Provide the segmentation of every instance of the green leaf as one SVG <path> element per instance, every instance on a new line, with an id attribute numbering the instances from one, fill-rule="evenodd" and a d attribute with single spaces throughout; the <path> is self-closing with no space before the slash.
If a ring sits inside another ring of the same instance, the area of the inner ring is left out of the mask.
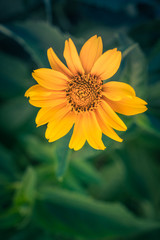
<path id="1" fill-rule="evenodd" d="M 136 43 L 134 43 L 124 49 L 122 52 L 122 57 L 125 58 L 131 51 L 135 51 L 133 50 L 139 45 Z"/>
<path id="2" fill-rule="evenodd" d="M 24 134 L 19 137 L 19 141 L 20 143 L 23 147 L 29 156 L 34 159 L 40 162 L 45 163 L 50 163 L 55 164 L 55 144 L 50 144 L 47 142 L 39 141 L 41 140 L 37 137 L 33 135 Z"/>
<path id="3" fill-rule="evenodd" d="M 41 190 L 40 197 L 38 201 L 35 209 L 36 223 L 48 230 L 48 231 L 66 236 L 83 237 L 93 239 L 103 239 L 107 237 L 125 237 L 131 235 L 138 234 L 151 231 L 160 228 L 160 224 L 156 222 L 137 218 L 122 205 L 118 203 L 106 203 L 100 202 L 84 196 L 67 191 L 62 190 L 54 188 L 46 188 Z"/>
<path id="4" fill-rule="evenodd" d="M 115 199 L 117 200 L 124 193 L 124 189 L 125 185 L 127 172 L 122 160 L 114 152 L 110 155 L 106 156 L 106 159 L 114 159 L 111 161 L 107 161 L 107 164 L 101 169 L 100 170 L 102 180 L 100 185 L 93 185 L 91 189 L 92 195 L 99 199 L 102 199 L 110 201 Z"/>
<path id="5" fill-rule="evenodd" d="M 52 185 L 52 186 L 56 183 L 57 185 L 57 179 L 55 175 L 55 165 L 51 163 L 52 164 L 42 164 L 36 167 L 36 171 L 38 182 L 38 183 L 40 186 L 44 185 L 44 186 L 48 185 Z"/>
<path id="6" fill-rule="evenodd" d="M 96 169 L 91 165 L 91 163 L 85 160 L 79 159 L 74 159 L 74 157 L 70 164 L 70 167 L 73 172 L 73 174 L 79 178 L 80 179 L 87 183 L 100 183 L 102 179 L 101 179 L 100 175 Z"/>
<path id="7" fill-rule="evenodd" d="M 21 215 L 17 212 L 17 209 L 8 209 L 5 213 L 0 215 L 0 229 L 8 229 L 8 228 L 17 226 L 21 221 L 22 219 Z"/>
<path id="8" fill-rule="evenodd" d="M 68 169 L 70 170 L 68 170 L 66 175 L 65 175 L 62 183 L 61 184 L 62 187 L 69 190 L 74 191 L 79 193 L 87 195 L 86 194 L 86 192 L 80 180 L 75 174 L 70 171 L 71 168 Z"/>
<path id="9" fill-rule="evenodd" d="M 15 205 L 20 206 L 25 205 L 32 205 L 34 201 L 35 197 L 36 189 L 36 175 L 34 169 L 31 167 L 29 167 L 26 171 L 23 177 L 21 182 L 19 183 L 19 187 L 15 195 L 14 201 Z"/>
<path id="10" fill-rule="evenodd" d="M 13 177 L 16 171 L 16 166 L 15 168 L 14 160 L 12 152 L 9 151 L 9 149 L 7 149 L 2 145 L 0 143 L 0 170 L 2 173 L 6 173 L 7 177 L 11 178 L 12 177 Z"/>
<path id="11" fill-rule="evenodd" d="M 0 106 L 0 113 L 1 117 L 0 122 L 0 127 L 5 130 L 8 131 L 15 131 L 24 125 L 34 113 L 34 109 L 28 104 L 27 100 L 23 97 L 15 97 L 17 98 L 12 98 L 12 99 L 6 102 Z"/>
<path id="12" fill-rule="evenodd" d="M 70 159 L 72 153 L 72 149 L 71 151 L 68 146 L 70 137 L 71 135 L 71 133 L 69 133 L 57 142 L 56 149 L 57 166 L 56 175 L 58 179 L 59 180 L 61 181 L 62 180 L 64 175 L 67 170 Z"/>
<path id="13" fill-rule="evenodd" d="M 0 97 L 5 98 L 10 98 L 22 93 L 22 95 L 29 86 L 29 82 L 28 79 L 31 79 L 31 74 L 29 73 L 29 69 L 27 64 L 23 61 L 17 58 L 7 54 L 0 52 L 0 63 L 1 61 L 0 68 L 1 77 L 0 88 Z M 6 69 L 7 66 L 7 71 Z"/>
<path id="14" fill-rule="evenodd" d="M 136 91 L 137 96 L 142 97 L 146 96 L 147 86 L 148 75 L 147 66 L 147 62 L 145 56 L 140 48 L 138 44 L 136 44 L 129 38 L 124 34 L 119 34 L 118 37 L 118 41 L 120 45 L 121 50 L 124 51 L 126 50 L 126 46 L 128 46 L 128 53 L 125 57 L 122 63 L 124 64 L 124 69 L 123 69 L 119 79 L 119 81 L 125 82 L 130 84 Z"/>
<path id="15" fill-rule="evenodd" d="M 154 122 L 154 118 L 153 117 L 146 114 L 143 114 L 136 116 L 135 119 L 136 124 L 142 128 L 144 130 L 159 137 L 160 137 L 160 132 L 159 121 L 158 121 L 156 126 L 156 122 Z"/>
<path id="16" fill-rule="evenodd" d="M 132 195 L 135 200 L 135 195 L 139 196 L 139 198 L 149 199 L 155 208 L 158 208 L 159 206 L 158 202 L 160 201 L 160 192 L 158 191 L 159 187 L 159 183 L 160 179 L 159 174 L 159 165 L 155 163 L 158 158 L 156 159 L 152 151 L 150 151 L 150 144 L 146 147 L 143 146 L 142 143 L 145 143 L 143 139 L 142 140 L 143 142 L 141 143 L 141 139 L 139 135 L 134 141 L 128 142 L 124 145 L 124 149 L 118 152 L 119 157 L 121 157 L 126 167 L 126 170 L 128 181 L 127 180 L 129 194 Z M 145 138 L 149 138 L 149 136 L 145 136 Z M 155 140 L 151 138 L 152 139 L 148 141 L 152 141 Z"/>
<path id="17" fill-rule="evenodd" d="M 50 65 L 48 65 L 47 54 L 47 49 L 51 47 L 54 47 L 55 52 L 58 52 L 58 56 L 59 54 L 62 59 L 62 56 L 64 44 L 65 37 L 64 36 L 56 27 L 52 27 L 52 26 L 42 21 L 38 22 L 32 21 L 27 22 L 23 23 L 18 23 L 7 25 L 0 25 L 0 32 L 13 39 L 17 42 L 30 54 L 32 58 L 39 67 L 46 67 Z"/>

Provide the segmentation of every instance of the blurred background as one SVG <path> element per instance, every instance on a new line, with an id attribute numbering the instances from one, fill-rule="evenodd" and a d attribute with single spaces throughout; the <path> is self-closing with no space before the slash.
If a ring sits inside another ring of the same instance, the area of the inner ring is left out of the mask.
<path id="1" fill-rule="evenodd" d="M 6 240 L 26 240 L 30 239 L 39 240 L 126 240 L 160 240 L 160 234 L 160 80 L 160 1 L 156 0 L 62 0 L 0 0 L 0 141 L 0 238 Z M 24 94 L 27 89 L 35 83 L 31 76 L 32 70 L 41 67 L 49 67 L 46 52 L 51 46 L 62 60 L 64 42 L 70 35 L 79 50 L 87 39 L 96 34 L 101 35 L 104 45 L 104 51 L 116 47 L 123 52 L 123 58 L 120 69 L 111 80 L 126 82 L 133 86 L 138 96 L 142 98 L 148 102 L 148 112 L 139 115 L 128 117 L 121 116 L 129 128 L 126 132 L 121 134 L 124 143 L 117 143 L 106 137 L 102 137 L 107 147 L 105 151 L 96 151 L 86 144 L 80 151 L 76 152 L 67 149 L 71 133 L 54 143 L 48 143 L 44 136 L 46 126 L 36 128 L 35 119 L 38 109 L 30 105 Z"/>

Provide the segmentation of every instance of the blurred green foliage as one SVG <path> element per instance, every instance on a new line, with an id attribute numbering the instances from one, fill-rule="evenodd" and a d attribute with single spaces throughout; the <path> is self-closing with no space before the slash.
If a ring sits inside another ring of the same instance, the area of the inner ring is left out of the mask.
<path id="1" fill-rule="evenodd" d="M 7 240 L 26 240 L 30 239 L 45 240 L 109 240 L 113 239 L 118 240 L 126 239 L 131 240 L 160 240 L 160 234 L 160 150 L 160 20 L 160 4 L 158 0 L 151 1 L 147 0 L 114 0 L 110 1 L 100 0 L 32 0 L 1 0 L 0 5 L 0 104 L 0 134 L 0 238 Z M 124 143 L 117 143 L 105 136 L 103 139 L 107 147 L 105 151 L 97 151 L 86 145 L 80 151 L 76 152 L 67 149 L 71 133 L 54 143 L 48 143 L 44 136 L 45 127 L 36 128 L 34 120 L 38 110 L 29 104 L 28 100 L 24 98 L 25 91 L 36 82 L 31 77 L 32 70 L 41 67 L 49 67 L 45 51 L 52 46 L 62 61 L 64 42 L 70 35 L 79 49 L 86 40 L 95 34 L 102 36 L 105 51 L 110 48 L 117 47 L 123 52 L 123 58 L 121 66 L 118 72 L 112 79 L 130 83 L 135 89 L 138 96 L 144 98 L 148 103 L 148 111 L 144 114 L 131 117 L 122 117 L 129 127 L 126 133 L 121 134 L 124 139 Z"/>

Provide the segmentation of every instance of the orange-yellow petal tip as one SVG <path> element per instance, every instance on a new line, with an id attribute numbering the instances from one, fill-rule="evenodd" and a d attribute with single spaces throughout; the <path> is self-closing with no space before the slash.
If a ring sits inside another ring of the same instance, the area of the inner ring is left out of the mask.
<path id="1" fill-rule="evenodd" d="M 47 49 L 47 56 L 53 51 L 52 47 L 51 47 Z"/>
<path id="2" fill-rule="evenodd" d="M 24 95 L 24 96 L 28 98 L 28 90 L 27 90 Z"/>
<path id="3" fill-rule="evenodd" d="M 34 86 L 30 87 L 25 93 L 24 96 L 28 98 L 29 97 L 30 97 L 31 88 L 33 87 Z"/>
<path id="4" fill-rule="evenodd" d="M 121 51 L 117 51 L 117 57 L 121 63 L 122 55 Z"/>
<path id="5" fill-rule="evenodd" d="M 34 77 L 37 72 L 37 70 L 33 70 L 32 75 L 33 79 Z"/>
<path id="6" fill-rule="evenodd" d="M 127 129 L 127 128 L 126 124 L 123 124 L 124 130 L 125 132 Z M 124 123 L 123 120 L 122 122 Z"/>
<path id="7" fill-rule="evenodd" d="M 148 109 L 145 105 L 144 107 L 144 111 L 142 113 L 148 110 Z"/>
<path id="8" fill-rule="evenodd" d="M 106 148 L 106 147 L 105 145 L 102 149 L 98 149 L 101 150 L 105 150 Z"/>
<path id="9" fill-rule="evenodd" d="M 148 105 L 148 103 L 146 101 L 141 99 L 142 100 L 144 105 Z"/>

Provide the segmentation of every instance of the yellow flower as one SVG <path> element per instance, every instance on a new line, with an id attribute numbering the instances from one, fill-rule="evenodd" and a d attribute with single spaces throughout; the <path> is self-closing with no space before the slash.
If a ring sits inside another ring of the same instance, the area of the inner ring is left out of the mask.
<path id="1" fill-rule="evenodd" d="M 74 124 L 73 133 L 69 145 L 70 149 L 78 150 L 82 148 L 86 141 L 94 148 L 97 149 L 104 150 L 105 147 L 102 141 L 102 133 L 117 141 L 122 142 L 122 140 L 113 129 L 121 131 L 125 131 L 127 127 L 115 112 L 126 115 L 134 115 L 146 111 L 147 109 L 145 101 L 137 97 L 133 88 L 129 84 L 113 81 L 103 84 L 103 80 L 111 78 L 117 71 L 120 65 L 121 59 L 121 52 L 116 49 L 109 50 L 102 54 L 103 49 L 102 38 L 95 35 L 88 40 L 83 46 L 79 56 L 73 41 L 70 39 L 65 41 L 64 55 L 68 68 L 62 63 L 55 53 L 52 48 L 48 49 L 48 58 L 52 69 L 44 68 L 35 70 L 32 75 L 38 84 L 33 86 L 26 91 L 25 96 L 30 97 L 29 102 L 33 105 L 41 108 L 38 113 L 36 119 L 37 126 L 43 125 L 47 123 L 47 129 L 45 135 L 49 142 L 53 142 L 67 134 Z"/>

